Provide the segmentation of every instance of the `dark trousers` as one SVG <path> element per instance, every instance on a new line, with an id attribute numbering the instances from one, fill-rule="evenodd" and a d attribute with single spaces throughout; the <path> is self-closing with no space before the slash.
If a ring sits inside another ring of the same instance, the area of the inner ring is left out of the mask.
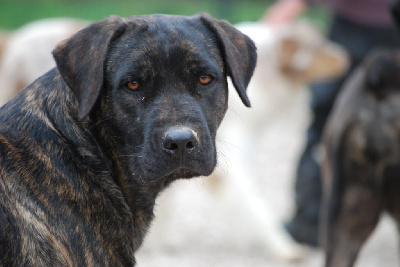
<path id="1" fill-rule="evenodd" d="M 317 247 L 319 214 L 321 199 L 321 178 L 319 162 L 316 156 L 324 126 L 332 107 L 336 97 L 343 83 L 349 75 L 357 66 L 368 52 L 375 48 L 382 47 L 400 47 L 400 33 L 393 28 L 377 28 L 369 26 L 360 25 L 335 15 L 333 19 L 329 35 L 329 39 L 343 46 L 348 51 L 350 58 L 350 68 L 346 75 L 336 80 L 326 83 L 319 83 L 311 86 L 312 94 L 311 107 L 313 118 L 307 132 L 307 138 L 304 151 L 300 158 L 297 170 L 295 185 L 295 202 L 296 206 L 295 213 L 291 221 L 286 225 L 289 231 L 297 241 Z"/>

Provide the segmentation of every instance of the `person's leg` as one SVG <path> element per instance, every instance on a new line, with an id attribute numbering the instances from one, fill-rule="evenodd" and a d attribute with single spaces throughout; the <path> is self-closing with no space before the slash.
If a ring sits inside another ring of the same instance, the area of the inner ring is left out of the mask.
<path id="1" fill-rule="evenodd" d="M 318 246 L 318 223 L 321 198 L 321 179 L 318 155 L 319 146 L 323 128 L 327 119 L 335 97 L 342 81 L 340 80 L 333 82 L 316 84 L 311 87 L 312 93 L 312 101 L 311 105 L 313 116 L 311 124 L 308 129 L 307 134 L 307 138 L 304 150 L 300 158 L 296 174 L 295 185 L 295 198 L 296 208 L 294 216 L 285 226 L 288 231 L 296 241 L 313 246 Z"/>

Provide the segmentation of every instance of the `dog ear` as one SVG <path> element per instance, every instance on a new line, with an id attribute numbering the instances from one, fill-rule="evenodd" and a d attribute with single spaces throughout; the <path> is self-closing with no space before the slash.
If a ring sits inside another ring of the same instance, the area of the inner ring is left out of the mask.
<path id="1" fill-rule="evenodd" d="M 115 16 L 111 16 L 90 25 L 78 32 L 71 37 L 59 43 L 52 53 L 55 59 L 57 67 L 62 77 L 68 86 L 74 93 L 78 100 L 79 104 L 79 116 L 82 118 L 88 114 L 97 100 L 103 85 L 104 67 L 106 56 L 109 46 L 114 37 L 121 34 L 125 28 L 122 18 Z"/>
<path id="2" fill-rule="evenodd" d="M 217 37 L 222 49 L 224 59 L 226 64 L 228 76 L 230 76 L 235 87 L 241 99 L 245 106 L 250 107 L 250 102 L 246 93 L 246 89 L 256 66 L 257 56 L 255 44 L 251 39 L 228 23 L 224 21 L 217 20 L 206 14 L 201 14 L 200 17 L 202 21 Z"/>
<path id="3" fill-rule="evenodd" d="M 399 57 L 394 51 L 377 50 L 372 52 L 369 56 L 366 61 L 366 83 L 367 87 L 373 91 L 377 91 L 385 89 L 393 89 L 398 90 L 400 87 L 400 79 L 399 75 L 400 69 L 400 64 L 398 63 Z"/>

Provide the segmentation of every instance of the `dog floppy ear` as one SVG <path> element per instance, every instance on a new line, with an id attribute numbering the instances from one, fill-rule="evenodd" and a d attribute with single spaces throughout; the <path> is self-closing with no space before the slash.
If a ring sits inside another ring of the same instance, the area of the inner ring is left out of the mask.
<path id="1" fill-rule="evenodd" d="M 62 77 L 68 86 L 74 93 L 78 100 L 79 104 L 79 116 L 84 117 L 89 113 L 98 98 L 103 84 L 104 70 L 104 64 L 109 46 L 115 35 L 121 34 L 124 29 L 124 24 L 122 19 L 117 16 L 110 16 L 100 21 L 92 24 L 78 32 L 71 37 L 59 43 L 53 51 L 53 55 L 55 59 L 57 67 Z"/>
<path id="2" fill-rule="evenodd" d="M 383 88 L 393 88 L 398 89 L 400 86 L 400 76 L 399 78 L 400 67 L 396 60 L 396 55 L 394 51 L 377 50 L 372 52 L 369 58 L 368 65 L 366 72 L 366 84 L 369 89 L 375 90 L 379 90 Z"/>
<path id="3" fill-rule="evenodd" d="M 254 42 L 247 36 L 228 23 L 224 21 L 217 20 L 206 14 L 200 15 L 202 21 L 217 37 L 222 49 L 224 59 L 226 64 L 228 76 L 230 76 L 235 87 L 241 99 L 245 106 L 250 107 L 250 102 L 247 95 L 246 90 L 247 87 L 253 74 L 257 59 L 256 48 Z"/>

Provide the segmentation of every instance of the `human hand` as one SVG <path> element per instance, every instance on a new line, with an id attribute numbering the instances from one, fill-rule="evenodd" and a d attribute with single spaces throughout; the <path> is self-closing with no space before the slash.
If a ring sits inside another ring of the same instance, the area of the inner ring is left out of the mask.
<path id="1" fill-rule="evenodd" d="M 280 0 L 270 7 L 265 13 L 261 21 L 270 25 L 278 25 L 288 23 L 296 19 L 306 8 L 306 4 L 304 0 Z"/>

